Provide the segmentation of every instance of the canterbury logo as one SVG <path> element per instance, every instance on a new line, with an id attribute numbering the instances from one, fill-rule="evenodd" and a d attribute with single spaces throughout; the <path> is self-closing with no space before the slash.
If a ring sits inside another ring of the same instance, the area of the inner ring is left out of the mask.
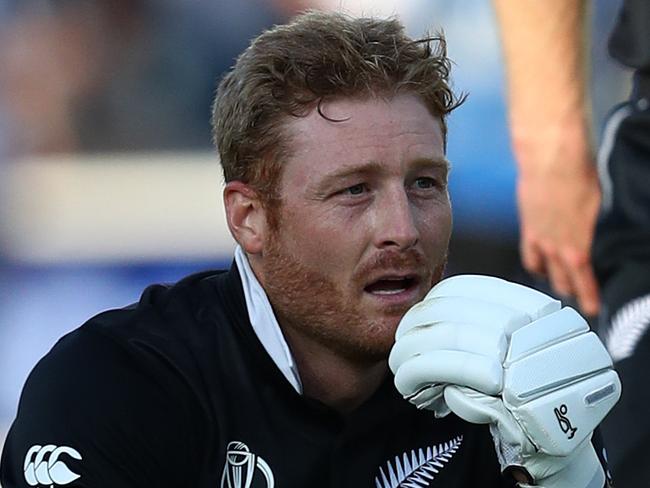
<path id="1" fill-rule="evenodd" d="M 268 464 L 260 457 L 250 452 L 247 445 L 238 441 L 228 443 L 226 457 L 226 462 L 222 476 L 221 483 L 221 488 L 250 488 L 255 476 L 258 472 L 264 477 L 267 488 L 274 488 L 274 476 Z"/>
<path id="2" fill-rule="evenodd" d="M 397 488 L 401 487 L 418 488 L 429 487 L 436 474 L 448 463 L 462 444 L 463 437 L 459 436 L 446 443 L 424 449 L 413 450 L 409 453 L 405 453 L 401 456 L 394 457 L 394 466 L 389 460 L 384 468 L 380 468 L 380 473 L 375 478 L 375 488 Z"/>
<path id="3" fill-rule="evenodd" d="M 78 460 L 82 459 L 80 453 L 71 447 L 50 445 L 34 445 L 28 451 L 25 457 L 24 466 L 24 477 L 29 486 L 36 486 L 40 484 L 49 486 L 60 485 L 66 485 L 81 477 L 72 471 L 59 457 L 64 454 Z"/>

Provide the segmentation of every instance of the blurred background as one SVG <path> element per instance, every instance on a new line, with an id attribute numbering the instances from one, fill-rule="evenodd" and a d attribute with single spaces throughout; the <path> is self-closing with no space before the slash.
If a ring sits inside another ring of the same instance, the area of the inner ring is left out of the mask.
<path id="1" fill-rule="evenodd" d="M 354 14 L 399 15 L 413 37 L 441 28 L 447 35 L 450 56 L 455 62 L 453 78 L 456 91 L 469 93 L 469 100 L 450 117 L 448 156 L 452 162 L 451 187 L 455 224 L 448 271 L 486 273 L 531 283 L 519 266 L 514 188 L 515 170 L 509 146 L 499 45 L 490 0 L 39 0 L 0 0 L 0 446 L 15 413 L 21 387 L 32 367 L 64 333 L 75 328 L 97 312 L 136 301 L 147 283 L 171 282 L 192 271 L 229 266 L 234 246 L 226 228 L 221 200 L 222 180 L 215 151 L 211 147 L 209 120 L 211 98 L 221 74 L 232 65 L 236 57 L 259 32 L 308 7 L 341 10 Z M 611 0 L 592 1 L 591 58 L 594 134 L 598 136 L 606 108 L 625 97 L 629 88 L 629 75 L 606 58 L 605 41 L 620 2 Z"/>

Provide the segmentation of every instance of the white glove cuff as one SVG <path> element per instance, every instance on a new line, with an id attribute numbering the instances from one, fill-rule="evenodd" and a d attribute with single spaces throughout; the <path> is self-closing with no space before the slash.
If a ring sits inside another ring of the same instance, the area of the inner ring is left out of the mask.
<path id="1" fill-rule="evenodd" d="M 521 488 L 604 488 L 606 477 L 601 464 L 591 443 L 589 441 L 585 448 L 581 449 L 572 460 L 564 469 L 545 478 L 537 480 L 535 485 L 520 484 Z"/>

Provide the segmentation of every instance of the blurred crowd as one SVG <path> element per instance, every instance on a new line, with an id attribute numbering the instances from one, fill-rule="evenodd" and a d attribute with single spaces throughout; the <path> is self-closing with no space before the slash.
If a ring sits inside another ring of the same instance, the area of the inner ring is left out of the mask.
<path id="1" fill-rule="evenodd" d="M 148 150 L 209 147 L 209 104 L 217 76 L 230 66 L 247 41 L 262 29 L 282 20 L 301 7 L 300 2 L 284 0 L 200 1 L 152 0 L 82 0 L 40 1 L 23 0 L 4 4 L 0 17 L 0 152 L 5 157 L 29 153 Z"/>
<path id="2" fill-rule="evenodd" d="M 378 11 L 377 5 L 387 4 L 383 12 L 415 16 L 414 12 L 426 10 L 420 16 L 430 20 L 435 13 L 444 12 L 440 2 L 405 1 L 390 8 L 391 2 L 348 2 L 331 0 L 34 0 L 0 0 L 0 159 L 26 154 L 202 148 L 210 148 L 209 107 L 216 80 L 257 33 L 305 8 L 352 6 L 349 10 Z M 593 29 L 600 33 L 607 28 L 607 15 L 598 15 Z M 621 85 L 616 82 L 605 87 L 609 93 Z M 470 26 L 472 12 L 467 10 L 463 17 Z M 596 83 L 607 83 L 612 77 L 600 76 Z M 603 56 L 605 49 L 595 49 L 595 56 Z M 449 5 L 447 10 L 458 11 L 458 7 Z"/>

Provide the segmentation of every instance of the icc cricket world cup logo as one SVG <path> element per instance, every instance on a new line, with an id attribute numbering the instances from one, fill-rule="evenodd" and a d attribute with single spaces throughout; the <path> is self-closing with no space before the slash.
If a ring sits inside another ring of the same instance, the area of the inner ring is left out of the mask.
<path id="1" fill-rule="evenodd" d="M 238 441 L 228 443 L 226 457 L 226 462 L 222 476 L 221 483 L 221 488 L 250 488 L 257 472 L 261 473 L 265 480 L 267 488 L 274 488 L 274 476 L 268 464 L 260 457 L 251 452 L 246 444 Z"/>

